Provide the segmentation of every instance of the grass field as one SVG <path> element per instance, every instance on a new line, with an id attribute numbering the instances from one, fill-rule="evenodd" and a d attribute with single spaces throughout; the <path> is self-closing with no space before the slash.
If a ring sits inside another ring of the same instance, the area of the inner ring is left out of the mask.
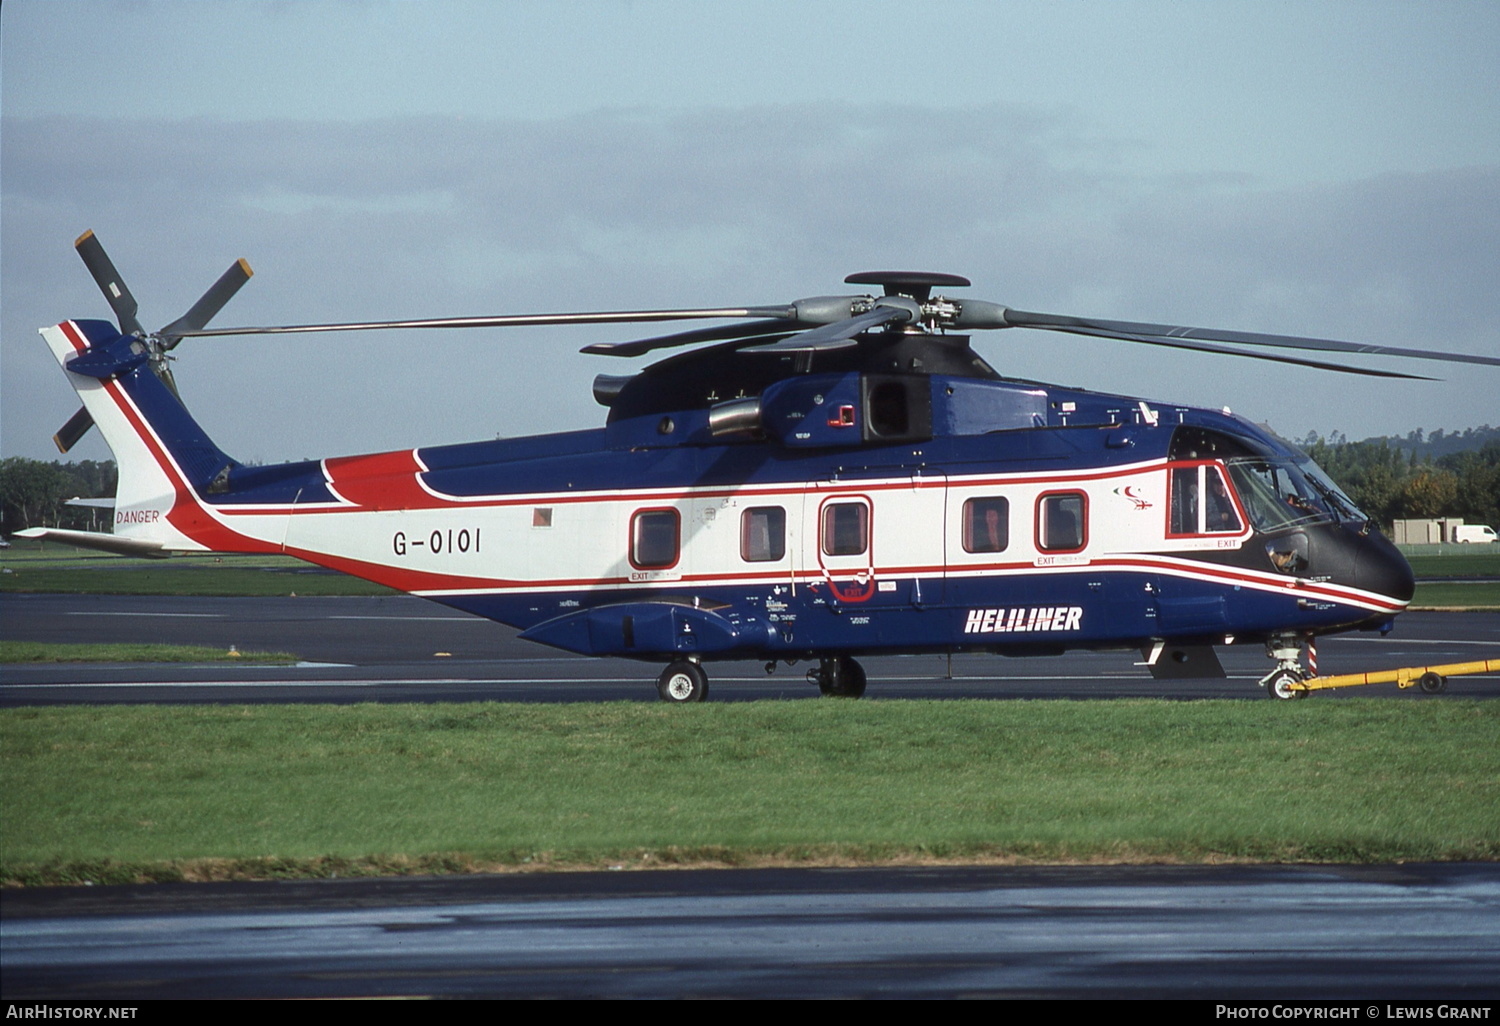
<path id="1" fill-rule="evenodd" d="M 189 554 L 160 559 L 122 557 L 53 543 L 44 545 L 19 538 L 0 560 L 0 592 L 21 592 L 99 594 L 267 596 L 296 594 L 306 596 L 395 594 L 389 588 L 333 571 L 327 571 L 290 556 L 223 556 Z"/>
<path id="2" fill-rule="evenodd" d="M 1477 561 L 1480 571 L 1493 570 L 1496 561 L 1500 561 L 1500 544 L 1449 543 L 1440 545 L 1402 545 L 1397 547 L 1405 557 L 1415 565 L 1417 561 L 1427 559 L 1454 559 L 1463 562 L 1471 560 Z"/>
<path id="3" fill-rule="evenodd" d="M 234 662 L 286 664 L 298 662 L 297 656 L 289 653 L 243 652 L 199 646 L 156 644 L 58 644 L 0 640 L 0 664 L 83 662 L 140 662 L 173 663 Z"/>
<path id="4" fill-rule="evenodd" d="M 1478 546 L 1465 546 L 1475 551 L 1434 554 L 1407 554 L 1407 559 L 1418 579 L 1430 579 L 1476 577 L 1500 578 L 1500 545 Z"/>
<path id="5" fill-rule="evenodd" d="M 1494 610 L 1500 609 L 1500 583 L 1490 582 L 1427 582 L 1418 585 L 1411 608 L 1418 609 Z"/>
<path id="6" fill-rule="evenodd" d="M 733 865 L 959 861 L 1386 861 L 1500 858 L 1500 706 L 1451 698 L 1431 701 L 979 702 L 771 702 L 675 707 L 646 704 L 35 708 L 0 711 L 0 778 L 7 810 L 0 828 L 0 876 L 9 884 L 690 864 Z"/>

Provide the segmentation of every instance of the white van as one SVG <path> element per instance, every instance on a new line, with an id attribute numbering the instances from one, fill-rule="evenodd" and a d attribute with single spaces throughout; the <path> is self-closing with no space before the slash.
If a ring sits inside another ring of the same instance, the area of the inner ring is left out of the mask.
<path id="1" fill-rule="evenodd" d="M 1452 543 L 1470 543 L 1487 544 L 1495 542 L 1497 538 L 1496 530 L 1487 525 L 1459 525 L 1452 527 Z"/>

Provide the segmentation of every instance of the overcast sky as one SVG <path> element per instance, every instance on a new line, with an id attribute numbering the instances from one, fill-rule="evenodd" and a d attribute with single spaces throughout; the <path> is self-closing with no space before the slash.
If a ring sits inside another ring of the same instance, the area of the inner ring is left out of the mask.
<path id="1" fill-rule="evenodd" d="M 0 17 L 0 454 L 55 458 L 49 438 L 78 404 L 35 329 L 71 317 L 111 316 L 71 244 L 94 228 L 139 301 L 148 328 L 175 320 L 234 258 L 247 257 L 257 274 L 214 325 L 674 306 L 766 304 L 843 291 L 846 273 L 889 268 L 958 272 L 976 283 L 961 293 L 1029 310 L 1300 334 L 1500 355 L 1500 4 L 1485 2 L 768 2 L 250 2 L 6 0 Z M 606 414 L 589 396 L 592 377 L 645 365 L 576 353 L 583 343 L 641 335 L 625 327 L 184 341 L 175 370 L 186 402 L 222 448 L 241 460 L 274 461 L 596 426 Z M 1016 330 L 979 335 L 974 345 L 1003 374 L 1239 411 L 1289 436 L 1340 430 L 1352 437 L 1500 423 L 1500 370 L 1432 363 L 1401 366 L 1447 381 L 1389 382 L 1245 360 Z M 108 457 L 95 431 L 71 458 Z"/>

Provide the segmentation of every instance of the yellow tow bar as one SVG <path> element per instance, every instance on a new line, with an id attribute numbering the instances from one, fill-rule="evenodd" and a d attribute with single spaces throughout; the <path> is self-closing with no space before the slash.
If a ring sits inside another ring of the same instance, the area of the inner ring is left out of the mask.
<path id="1" fill-rule="evenodd" d="M 1405 668 L 1387 671 L 1314 677 L 1301 681 L 1285 681 L 1282 685 L 1285 691 L 1305 693 L 1318 690 L 1395 682 L 1402 689 L 1418 686 L 1423 692 L 1435 694 L 1445 690 L 1447 677 L 1500 671 L 1500 658 L 1470 662 Z"/>

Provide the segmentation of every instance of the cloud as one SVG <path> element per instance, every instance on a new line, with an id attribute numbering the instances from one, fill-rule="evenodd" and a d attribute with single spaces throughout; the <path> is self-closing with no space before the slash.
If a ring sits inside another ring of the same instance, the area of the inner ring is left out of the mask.
<path id="1" fill-rule="evenodd" d="M 892 105 L 809 104 L 721 110 L 615 110 L 551 119 L 396 118 L 363 122 L 37 119 L 4 121 L 4 451 L 37 456 L 75 402 L 33 333 L 39 324 L 108 312 L 67 244 L 86 227 L 96 229 L 140 301 L 147 325 L 169 322 L 236 256 L 246 255 L 259 272 L 218 323 L 272 323 L 552 310 L 775 302 L 840 291 L 844 273 L 887 267 L 956 271 L 976 280 L 975 295 L 1025 308 L 1353 338 L 1494 353 L 1500 171 L 1492 167 L 1395 175 L 1301 189 L 1266 189 L 1244 175 L 1155 176 L 1120 172 L 1114 143 L 1091 137 L 1066 109 L 995 105 L 943 112 Z M 622 367 L 572 351 L 589 339 L 630 337 L 621 330 L 556 331 L 195 343 L 179 349 L 178 380 L 210 432 L 236 456 L 269 460 L 588 426 L 603 421 L 588 395 L 591 376 Z M 1296 371 L 1268 397 L 1263 365 L 1191 356 L 1173 364 L 1124 345 L 1012 333 L 980 341 L 992 361 L 1019 375 L 1213 405 L 1238 397 L 1357 434 L 1400 428 L 1375 421 L 1372 406 L 1394 416 L 1396 393 L 1364 384 L 1347 400 L 1327 375 Z M 1416 394 L 1419 403 L 1444 398 L 1449 428 L 1494 419 L 1479 378 Z"/>

